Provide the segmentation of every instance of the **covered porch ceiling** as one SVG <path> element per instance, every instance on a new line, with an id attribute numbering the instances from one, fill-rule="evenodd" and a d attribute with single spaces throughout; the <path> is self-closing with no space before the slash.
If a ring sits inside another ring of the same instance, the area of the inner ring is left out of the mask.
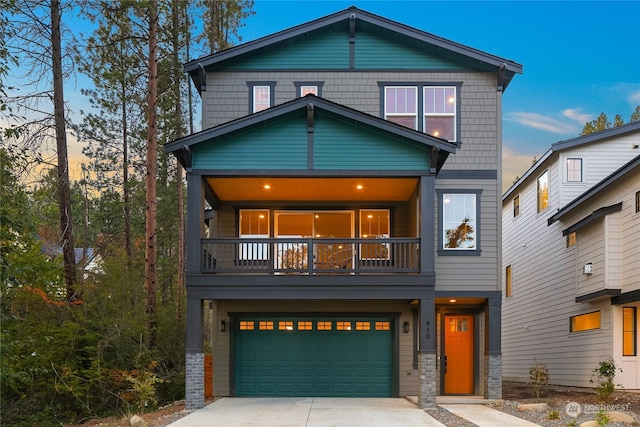
<path id="1" fill-rule="evenodd" d="M 416 177 L 388 178 L 359 178 L 355 177 L 337 178 L 329 178 L 315 177 L 303 178 L 262 176 L 264 177 L 216 177 L 206 178 L 207 182 L 220 201 L 279 201 L 312 202 L 332 201 L 341 202 L 390 201 L 408 201 L 420 181 Z"/>

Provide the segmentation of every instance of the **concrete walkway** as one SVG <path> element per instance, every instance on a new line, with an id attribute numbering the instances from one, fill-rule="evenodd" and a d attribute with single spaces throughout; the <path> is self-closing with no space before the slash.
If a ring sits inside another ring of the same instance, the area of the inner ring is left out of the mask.
<path id="1" fill-rule="evenodd" d="M 223 398 L 186 416 L 170 425 L 170 427 L 446 427 L 404 398 L 382 398 L 378 399 L 364 398 Z"/>
<path id="2" fill-rule="evenodd" d="M 539 427 L 539 425 L 505 413 L 488 407 L 483 405 L 473 404 L 441 404 L 439 406 L 458 416 L 467 420 L 475 424 L 480 427 L 494 427 L 499 426 L 522 427 Z"/>

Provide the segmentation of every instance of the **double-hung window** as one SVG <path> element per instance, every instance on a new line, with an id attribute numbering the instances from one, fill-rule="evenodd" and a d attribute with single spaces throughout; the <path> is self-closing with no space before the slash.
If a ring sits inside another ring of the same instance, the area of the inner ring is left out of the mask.
<path id="1" fill-rule="evenodd" d="M 582 182 L 582 158 L 568 158 L 566 167 L 567 173 L 566 177 L 568 182 Z"/>
<path id="2" fill-rule="evenodd" d="M 433 136 L 450 141 L 456 141 L 456 87 L 448 86 L 440 87 L 424 87 L 424 132 Z"/>
<path id="3" fill-rule="evenodd" d="M 276 82 L 246 82 L 250 89 L 249 92 L 249 107 L 250 113 L 254 113 L 265 110 L 274 105 L 273 102 L 275 86 Z"/>
<path id="4" fill-rule="evenodd" d="M 379 83 L 383 90 L 383 115 L 385 119 L 454 143 L 458 140 L 459 126 L 458 120 L 459 112 L 458 94 L 460 85 L 455 83 L 432 84 L 428 83 Z"/>
<path id="5" fill-rule="evenodd" d="M 464 190 L 458 191 L 437 190 L 440 202 L 439 217 L 439 255 L 480 255 L 480 230 L 479 205 L 481 190 L 471 191 Z"/>
<path id="6" fill-rule="evenodd" d="M 418 106 L 417 101 L 418 88 L 414 86 L 389 86 L 385 87 L 384 114 L 385 119 L 413 129 L 418 129 L 417 124 L 417 110 Z"/>

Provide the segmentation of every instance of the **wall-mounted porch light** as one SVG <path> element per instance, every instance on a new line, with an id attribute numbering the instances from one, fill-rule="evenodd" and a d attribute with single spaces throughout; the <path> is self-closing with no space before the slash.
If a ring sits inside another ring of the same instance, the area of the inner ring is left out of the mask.
<path id="1" fill-rule="evenodd" d="M 403 325 L 404 334 L 405 333 L 409 333 L 410 331 L 410 323 L 407 321 L 405 321 Z"/>
<path id="2" fill-rule="evenodd" d="M 226 330 L 226 324 L 225 320 L 221 320 L 220 323 L 220 332 L 225 332 Z"/>

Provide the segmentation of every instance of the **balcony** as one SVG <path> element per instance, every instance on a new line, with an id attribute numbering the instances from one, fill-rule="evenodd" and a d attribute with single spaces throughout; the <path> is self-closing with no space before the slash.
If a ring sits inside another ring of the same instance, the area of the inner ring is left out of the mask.
<path id="1" fill-rule="evenodd" d="M 350 275 L 373 274 L 416 274 L 420 272 L 420 238 L 345 239 L 325 238 L 212 238 L 201 240 L 201 272 L 208 274 L 255 274 L 278 275 Z"/>

